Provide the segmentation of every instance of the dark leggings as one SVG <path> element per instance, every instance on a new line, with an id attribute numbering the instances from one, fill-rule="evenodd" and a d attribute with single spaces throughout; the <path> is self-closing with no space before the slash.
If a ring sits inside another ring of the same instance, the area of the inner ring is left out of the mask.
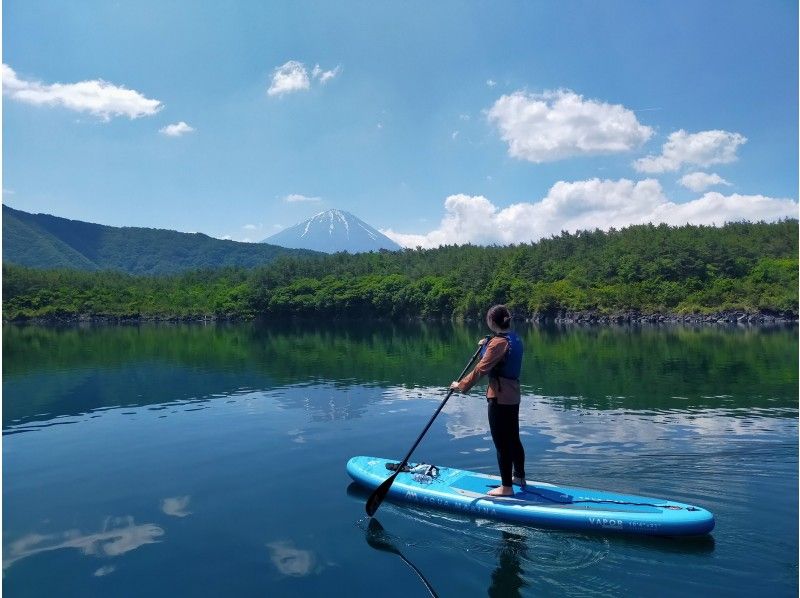
<path id="1" fill-rule="evenodd" d="M 519 405 L 500 405 L 494 400 L 488 400 L 488 418 L 491 434 L 497 453 L 497 458 L 503 486 L 512 486 L 512 478 L 516 476 L 525 479 L 525 456 L 524 449 L 519 436 Z"/>

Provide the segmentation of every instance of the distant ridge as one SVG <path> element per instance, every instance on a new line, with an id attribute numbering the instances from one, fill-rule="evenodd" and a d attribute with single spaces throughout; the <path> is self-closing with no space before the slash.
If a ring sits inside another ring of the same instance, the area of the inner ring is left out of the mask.
<path id="1" fill-rule="evenodd" d="M 342 210 L 332 209 L 320 213 L 309 219 L 269 237 L 263 241 L 288 248 L 307 249 L 329 253 L 341 252 L 358 253 L 384 249 L 393 251 L 402 249 L 402 247 L 374 228 L 350 213 Z"/>
<path id="2" fill-rule="evenodd" d="M 82 270 L 115 270 L 133 274 L 170 274 L 196 269 L 231 266 L 252 267 L 266 264 L 280 256 L 289 255 L 295 256 L 314 255 L 311 251 L 291 249 L 258 243 L 245 243 L 216 239 L 200 233 L 185 233 L 169 230 L 133 227 L 114 227 L 63 218 L 45 214 L 32 214 L 3 205 L 2 256 L 3 262 L 41 269 L 66 268 Z"/>

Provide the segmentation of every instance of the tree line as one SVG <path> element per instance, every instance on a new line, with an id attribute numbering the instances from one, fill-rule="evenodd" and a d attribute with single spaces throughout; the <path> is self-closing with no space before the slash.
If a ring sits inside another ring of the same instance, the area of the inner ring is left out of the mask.
<path id="1" fill-rule="evenodd" d="M 469 245 L 387 252 L 282 257 L 261 267 L 205 269 L 165 276 L 135 276 L 112 271 L 36 270 L 3 263 L 3 320 L 91 315 L 115 318 L 185 318 L 205 316 L 240 318 L 317 315 L 356 318 L 478 318 L 491 303 L 506 303 L 520 316 L 555 314 L 560 311 L 703 313 L 726 310 L 798 312 L 798 220 L 792 219 L 773 223 L 731 223 L 722 227 L 698 226 L 637 225 L 618 230 L 565 233 L 530 244 L 485 247 Z"/>

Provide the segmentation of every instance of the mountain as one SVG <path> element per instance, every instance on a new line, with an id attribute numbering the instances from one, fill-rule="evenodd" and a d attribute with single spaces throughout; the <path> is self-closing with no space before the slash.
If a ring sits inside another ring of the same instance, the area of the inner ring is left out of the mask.
<path id="1" fill-rule="evenodd" d="M 67 219 L 45 214 L 32 214 L 2 205 L 2 258 L 4 262 L 36 268 L 67 268 L 83 270 L 115 270 L 135 274 L 167 274 L 197 269 L 229 266 L 252 267 L 266 264 L 280 256 L 289 255 L 293 256 L 314 255 L 314 252 L 292 249 L 259 243 L 245 243 L 216 239 L 200 233 L 188 233 L 159 229 L 108 226 Z"/>
<path id="2" fill-rule="evenodd" d="M 340 252 L 359 253 L 385 249 L 394 251 L 402 249 L 399 245 L 377 230 L 353 215 L 345 211 L 332 209 L 318 214 L 312 218 L 269 237 L 262 242 L 289 248 L 308 249 L 330 253 Z"/>

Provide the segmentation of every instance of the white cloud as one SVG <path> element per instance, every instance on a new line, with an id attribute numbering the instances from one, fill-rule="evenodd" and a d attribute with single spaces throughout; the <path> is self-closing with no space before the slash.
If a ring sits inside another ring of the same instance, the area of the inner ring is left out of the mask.
<path id="1" fill-rule="evenodd" d="M 445 202 L 445 215 L 438 228 L 424 235 L 420 235 L 396 233 L 390 229 L 380 231 L 399 244 L 408 247 L 435 247 L 440 245 L 473 243 L 486 244 L 496 242 L 497 231 L 494 226 L 498 210 L 489 200 L 482 196 L 470 196 L 462 194 L 448 196 Z"/>
<path id="2" fill-rule="evenodd" d="M 683 186 L 693 191 L 698 192 L 702 191 L 712 186 L 719 185 L 725 185 L 730 186 L 730 183 L 715 173 L 694 172 L 685 175 L 679 179 L 679 183 Z"/>
<path id="3" fill-rule="evenodd" d="M 509 155 L 536 163 L 555 161 L 569 157 L 629 151 L 647 141 L 654 134 L 652 129 L 639 123 L 634 112 L 621 105 L 614 105 L 594 100 L 586 100 L 580 95 L 568 90 L 557 90 L 535 95 L 520 91 L 499 98 L 487 113 L 489 121 L 495 124 L 509 147 Z"/>
<path id="4" fill-rule="evenodd" d="M 332 70 L 324 71 L 317 63 L 312 72 L 312 77 L 318 80 L 321 84 L 325 84 L 330 80 L 336 77 L 341 71 L 341 67 L 340 65 L 336 67 Z"/>
<path id="5" fill-rule="evenodd" d="M 760 195 L 742 195 L 738 194 L 724 195 L 717 192 L 707 192 L 701 198 L 683 203 L 670 203 L 659 206 L 653 215 L 653 221 L 676 225 L 688 223 L 720 226 L 726 222 L 745 220 L 752 221 L 772 221 L 787 217 L 798 218 L 798 204 L 790 199 L 776 198 Z"/>
<path id="6" fill-rule="evenodd" d="M 666 197 L 659 182 L 653 179 L 637 181 L 592 179 L 584 181 L 555 183 L 543 200 L 533 203 L 517 203 L 501 210 L 484 196 L 452 195 L 445 200 L 445 214 L 437 228 L 425 234 L 402 234 L 389 229 L 381 231 L 399 244 L 408 247 L 433 247 L 449 244 L 503 244 L 535 241 L 565 231 L 619 228 L 635 224 L 649 223 L 722 225 L 726 222 L 742 220 L 769 221 L 787 217 L 797 217 L 798 205 L 795 201 L 758 195 L 724 195 L 710 191 L 697 199 L 683 203 L 674 203 Z"/>
<path id="7" fill-rule="evenodd" d="M 687 164 L 705 167 L 715 164 L 723 164 L 732 162 L 737 159 L 736 152 L 738 147 L 748 141 L 742 134 L 719 130 L 711 130 L 690 134 L 681 129 L 670 134 L 667 141 L 662 147 L 662 155 L 655 156 L 651 155 L 637 160 L 632 164 L 638 172 L 653 173 L 660 173 L 678 170 L 682 165 Z"/>
<path id="8" fill-rule="evenodd" d="M 454 140 L 459 136 L 460 131 L 456 130 L 451 133 L 451 139 Z"/>
<path id="9" fill-rule="evenodd" d="M 310 90 L 312 79 L 323 85 L 340 74 L 342 66 L 338 66 L 331 70 L 323 70 L 317 63 L 310 73 L 303 62 L 291 60 L 274 69 L 271 84 L 267 91 L 269 96 L 279 96 L 288 93 Z"/>
<path id="10" fill-rule="evenodd" d="M 50 84 L 20 79 L 12 68 L 3 63 L 2 68 L 3 94 L 15 100 L 38 106 L 62 106 L 71 110 L 90 113 L 106 121 L 117 116 L 126 116 L 131 119 L 153 115 L 163 108 L 163 104 L 157 100 L 147 98 L 138 92 L 100 80 L 90 80 L 67 84 L 57 83 Z"/>
<path id="11" fill-rule="evenodd" d="M 310 89 L 310 80 L 305 65 L 298 61 L 291 60 L 274 69 L 272 82 L 267 92 L 269 96 L 281 95 L 287 93 L 306 90 Z"/>
<path id="12" fill-rule="evenodd" d="M 486 85 L 490 87 L 495 87 L 497 84 L 497 82 L 490 78 L 486 81 Z"/>
<path id="13" fill-rule="evenodd" d="M 159 130 L 159 132 L 167 136 L 172 137 L 178 137 L 195 131 L 195 129 L 183 121 L 166 126 Z"/>
<path id="14" fill-rule="evenodd" d="M 245 224 L 242 228 L 246 230 L 257 230 L 259 229 L 263 226 L 261 225 L 249 224 Z"/>
<path id="15" fill-rule="evenodd" d="M 321 197 L 315 196 L 311 197 L 300 194 L 289 194 L 283 198 L 283 201 L 291 203 L 300 202 L 316 202 L 321 201 Z"/>

